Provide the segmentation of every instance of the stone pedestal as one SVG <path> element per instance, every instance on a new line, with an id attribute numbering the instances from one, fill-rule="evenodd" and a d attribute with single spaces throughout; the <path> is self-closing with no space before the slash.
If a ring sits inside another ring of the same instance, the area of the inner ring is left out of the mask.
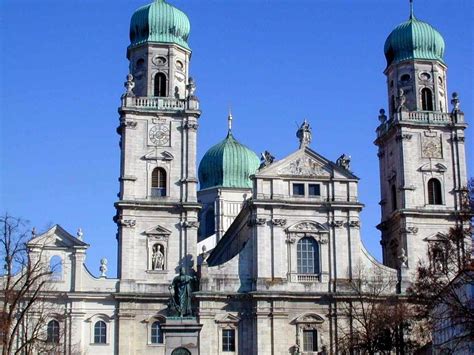
<path id="1" fill-rule="evenodd" d="M 164 334 L 166 347 L 165 355 L 199 355 L 199 334 L 203 325 L 198 323 L 195 317 L 167 317 L 165 323 L 161 326 Z"/>

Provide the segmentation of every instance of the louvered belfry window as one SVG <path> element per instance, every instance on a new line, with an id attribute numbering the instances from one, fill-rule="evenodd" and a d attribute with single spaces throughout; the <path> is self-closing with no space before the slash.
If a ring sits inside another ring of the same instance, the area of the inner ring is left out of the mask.
<path id="1" fill-rule="evenodd" d="M 167 182 L 166 175 L 166 171 L 162 168 L 157 168 L 153 169 L 152 175 L 151 192 L 151 196 L 156 197 L 161 197 L 166 196 L 166 186 Z"/>
<path id="2" fill-rule="evenodd" d="M 442 205 L 442 201 L 441 184 L 439 180 L 435 178 L 431 178 L 428 182 L 428 203 L 431 205 Z"/>

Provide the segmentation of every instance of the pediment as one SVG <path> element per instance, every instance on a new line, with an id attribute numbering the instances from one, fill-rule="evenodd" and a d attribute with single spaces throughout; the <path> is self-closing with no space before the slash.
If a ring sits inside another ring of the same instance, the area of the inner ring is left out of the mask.
<path id="1" fill-rule="evenodd" d="M 240 318 L 234 315 L 230 314 L 226 314 L 225 316 L 221 318 L 216 320 L 215 322 L 218 323 L 234 323 L 234 324 L 239 322 L 240 320 Z"/>
<path id="2" fill-rule="evenodd" d="M 438 164 L 433 165 L 429 162 L 430 163 L 426 163 L 419 167 L 418 170 L 421 172 L 435 172 L 442 173 L 447 171 L 447 166 L 441 163 L 436 163 Z"/>
<path id="3" fill-rule="evenodd" d="M 448 240 L 448 236 L 445 234 L 439 232 L 434 235 L 424 238 L 423 240 L 427 242 L 445 242 Z"/>
<path id="4" fill-rule="evenodd" d="M 349 178 L 353 179 L 357 177 L 347 170 L 338 166 L 333 162 L 325 158 L 307 147 L 300 149 L 283 159 L 262 168 L 255 174 L 258 176 L 289 177 L 316 178 L 320 177 L 327 178 L 333 176 Z"/>
<path id="5" fill-rule="evenodd" d="M 155 149 L 154 149 L 150 151 L 149 152 L 141 158 L 144 160 L 151 160 L 156 161 L 161 160 L 166 161 L 170 161 L 174 159 L 174 157 L 171 153 L 167 151 L 159 152 Z"/>
<path id="6" fill-rule="evenodd" d="M 144 232 L 147 236 L 169 236 L 172 232 L 166 228 L 159 225 L 154 226 L 156 227 L 151 228 Z"/>
<path id="7" fill-rule="evenodd" d="M 287 228 L 287 232 L 290 233 L 329 233 L 329 230 L 321 224 L 317 222 L 313 221 L 301 221 Z"/>
<path id="8" fill-rule="evenodd" d="M 324 318 L 319 315 L 315 313 L 306 313 L 299 316 L 292 320 L 291 324 L 319 324 L 324 322 Z"/>
<path id="9" fill-rule="evenodd" d="M 90 246 L 81 240 L 77 238 L 69 233 L 59 225 L 55 225 L 47 231 L 31 239 L 28 243 L 28 247 L 32 248 L 39 247 L 43 249 L 69 249 L 73 248 L 75 249 L 86 248 Z"/>

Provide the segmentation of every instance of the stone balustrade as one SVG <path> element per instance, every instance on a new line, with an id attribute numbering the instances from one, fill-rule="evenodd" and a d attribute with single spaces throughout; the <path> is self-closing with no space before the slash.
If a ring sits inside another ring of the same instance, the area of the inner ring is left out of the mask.
<path id="1" fill-rule="evenodd" d="M 127 108 L 145 109 L 156 110 L 167 110 L 171 111 L 178 110 L 184 110 L 186 107 L 186 100 L 180 99 L 160 97 L 124 97 L 122 100 L 122 107 Z"/>

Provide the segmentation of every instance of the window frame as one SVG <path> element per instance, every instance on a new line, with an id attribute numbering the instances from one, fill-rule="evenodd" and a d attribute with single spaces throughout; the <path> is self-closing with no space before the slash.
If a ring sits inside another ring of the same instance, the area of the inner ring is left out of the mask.
<path id="1" fill-rule="evenodd" d="M 320 198 L 321 196 L 321 184 L 319 183 L 308 183 L 308 196 L 313 198 L 315 197 Z M 311 194 L 311 187 L 317 187 L 318 193 L 319 194 Z"/>
<path id="2" fill-rule="evenodd" d="M 221 348 L 223 353 L 235 353 L 236 347 L 236 330 L 233 328 L 225 328 L 227 329 L 222 329 L 221 336 Z M 231 336 L 226 337 L 226 334 L 228 334 Z"/>
<path id="3" fill-rule="evenodd" d="M 46 335 L 46 342 L 50 344 L 59 344 L 60 342 L 60 323 L 59 321 L 55 319 L 51 319 L 47 324 Z M 55 325 L 51 328 L 50 329 L 50 325 Z M 54 333 L 49 333 L 52 332 Z"/>
<path id="4" fill-rule="evenodd" d="M 149 345 L 156 346 L 163 346 L 164 344 L 164 336 L 163 331 L 161 326 L 162 322 L 160 320 L 154 319 L 150 326 L 150 338 Z M 156 325 L 158 325 L 158 331 L 159 331 L 158 335 L 154 334 L 155 326 Z M 155 342 L 153 337 L 157 337 L 157 341 Z"/>
<path id="5" fill-rule="evenodd" d="M 168 171 L 164 167 L 160 166 L 155 166 L 151 171 L 150 182 L 149 187 L 150 185 L 150 197 L 155 198 L 165 198 L 169 196 L 168 188 L 169 184 L 168 179 Z M 157 172 L 157 176 L 155 178 L 155 172 Z M 153 186 L 156 184 L 158 186 Z M 164 179 L 163 177 L 164 174 Z"/>
<path id="6" fill-rule="evenodd" d="M 306 196 L 306 188 L 305 183 L 295 182 L 293 182 L 292 185 L 291 195 L 294 197 L 296 197 L 301 198 Z M 296 194 L 295 191 L 295 187 L 298 187 L 302 187 L 302 194 Z"/>
<path id="7" fill-rule="evenodd" d="M 153 96 L 156 97 L 167 97 L 168 95 L 168 79 L 166 74 L 162 72 L 156 72 L 153 77 Z M 165 86 L 163 88 L 160 84 L 160 83 Z M 158 82 L 156 80 L 160 79 Z"/>
<path id="8" fill-rule="evenodd" d="M 321 275 L 320 250 L 320 246 L 318 242 L 314 237 L 310 236 L 305 236 L 300 238 L 296 244 L 296 269 L 298 275 Z M 312 252 L 308 249 L 300 250 L 300 246 L 303 247 L 303 246 L 308 247 L 308 245 L 314 246 Z M 312 272 L 309 272 L 309 260 L 312 261 Z M 310 255 L 312 255 L 312 259 L 306 258 Z M 302 270 L 303 266 L 308 270 Z M 303 252 L 305 257 L 303 259 Z M 310 244 L 306 243 L 307 240 Z"/>
<path id="9" fill-rule="evenodd" d="M 430 112 L 434 111 L 433 92 L 430 88 L 426 87 L 425 87 L 421 89 L 420 93 L 421 101 L 422 111 L 428 111 Z M 424 94 L 427 93 L 426 95 Z"/>
<path id="10" fill-rule="evenodd" d="M 303 329 L 302 332 L 302 342 L 303 352 L 306 353 L 317 352 L 318 350 L 318 333 L 317 329 L 313 328 L 309 328 L 311 329 Z M 306 348 L 307 344 L 305 335 L 307 334 L 311 334 L 312 336 L 312 340 L 311 349 Z"/>
<path id="11" fill-rule="evenodd" d="M 438 206 L 440 205 L 444 205 L 443 192 L 442 183 L 439 179 L 435 177 L 432 177 L 428 179 L 427 184 L 427 193 L 428 205 Z"/>
<path id="12" fill-rule="evenodd" d="M 101 319 L 94 321 L 93 330 L 93 340 L 92 344 L 97 345 L 107 345 L 108 335 L 108 329 L 107 322 Z M 99 331 L 101 331 L 100 335 L 96 333 L 98 324 L 103 324 L 105 328 L 100 328 Z M 96 341 L 97 337 L 99 337 L 99 341 Z M 102 333 L 102 329 L 104 329 L 103 333 Z M 104 338 L 103 340 L 102 342 L 102 337 Z"/>

